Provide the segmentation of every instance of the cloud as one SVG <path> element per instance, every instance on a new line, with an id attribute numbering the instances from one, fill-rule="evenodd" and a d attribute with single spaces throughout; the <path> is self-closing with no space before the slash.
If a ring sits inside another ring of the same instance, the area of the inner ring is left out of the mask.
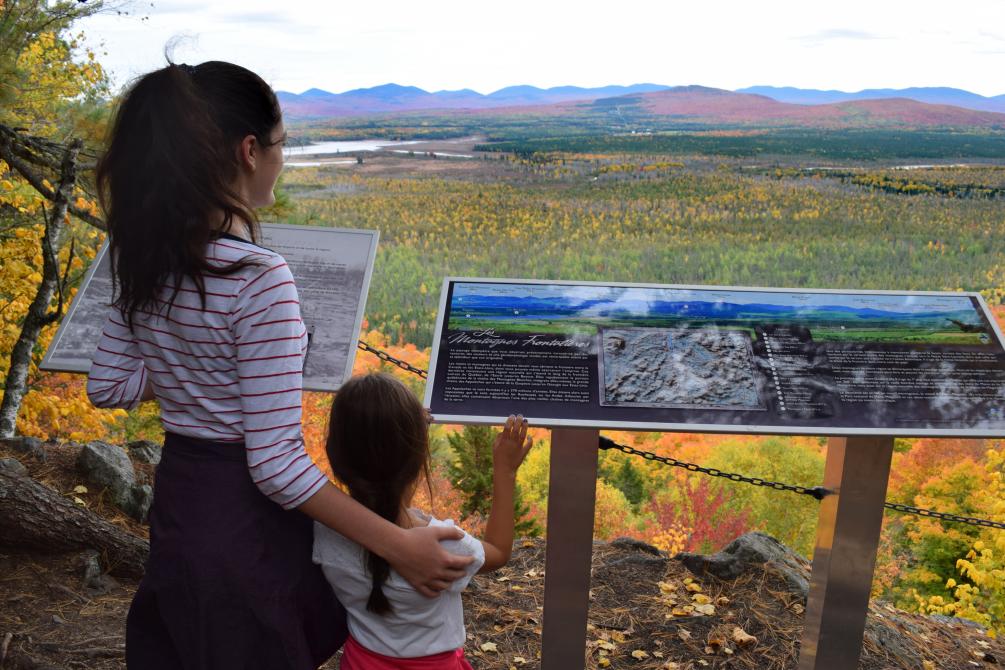
<path id="1" fill-rule="evenodd" d="M 245 24 L 253 24 L 286 25 L 292 23 L 290 16 L 281 12 L 271 11 L 261 11 L 257 12 L 234 12 L 221 14 L 218 18 L 223 21 Z"/>
<path id="2" fill-rule="evenodd" d="M 149 3 L 149 7 L 146 11 L 147 14 L 156 15 L 163 15 L 185 13 L 201 13 L 205 8 L 205 2 L 194 2 L 190 0 L 178 0 L 172 1 L 157 0 Z M 137 9 L 139 12 L 142 8 Z"/>
<path id="3" fill-rule="evenodd" d="M 796 39 L 812 46 L 817 46 L 829 42 L 843 40 L 878 40 L 885 39 L 883 36 L 865 31 L 850 29 L 837 28 L 835 29 L 826 29 L 811 34 L 798 37 Z"/>

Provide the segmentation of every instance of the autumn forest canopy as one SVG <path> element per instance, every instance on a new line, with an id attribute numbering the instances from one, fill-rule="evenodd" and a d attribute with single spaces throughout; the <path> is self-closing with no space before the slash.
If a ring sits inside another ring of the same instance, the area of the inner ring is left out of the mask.
<path id="1" fill-rule="evenodd" d="M 975 291 L 983 294 L 1002 323 L 1005 306 L 1005 115 L 906 102 L 796 110 L 692 88 L 542 105 L 473 110 L 425 110 L 330 117 L 298 111 L 286 117 L 292 145 L 300 145 L 279 181 L 276 204 L 259 215 L 267 222 L 380 230 L 380 242 L 361 339 L 425 370 L 444 275 L 806 288 Z M 104 235 L 92 173 L 115 97 L 97 54 L 82 48 L 76 22 L 100 4 L 0 0 L 0 379 L 5 379 L 11 433 L 56 441 L 161 439 L 156 402 L 129 412 L 96 410 L 87 401 L 81 376 L 41 371 L 37 366 Z M 602 452 L 597 487 L 596 538 L 631 536 L 671 552 L 716 550 L 745 530 L 764 530 L 806 556 L 813 551 L 818 502 L 674 470 L 621 454 Z M 959 615 L 1005 633 L 1005 532 L 924 518 L 887 514 L 873 593 L 905 609 Z M 888 500 L 1005 522 L 1005 443 L 999 440 L 897 440 Z M 620 443 L 712 467 L 807 486 L 821 482 L 826 440 L 802 437 L 752 437 L 611 432 Z M 434 426 L 433 508 L 475 530 L 483 523 L 490 429 Z M 526 535 L 545 531 L 549 450 L 535 448 L 519 475 L 518 526 Z M 378 138 L 419 142 L 345 157 L 310 156 L 311 142 Z M 303 429 L 313 456 L 321 462 L 329 395 L 306 394 Z M 355 370 L 387 369 L 421 395 L 423 380 L 360 351 Z M 64 162 L 76 139 L 75 177 L 66 189 Z M 37 335 L 25 344 L 25 327 L 37 322 Z"/>

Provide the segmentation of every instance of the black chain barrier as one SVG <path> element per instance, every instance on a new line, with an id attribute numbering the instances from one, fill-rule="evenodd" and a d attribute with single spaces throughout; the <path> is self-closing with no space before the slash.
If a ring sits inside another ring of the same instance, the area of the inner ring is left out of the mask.
<path id="1" fill-rule="evenodd" d="M 726 479 L 737 482 L 810 496 L 819 501 L 833 493 L 824 487 L 806 487 L 782 483 L 701 466 L 669 457 L 662 456 L 619 444 L 608 438 L 600 436 L 598 447 L 603 450 L 613 450 L 670 466 L 683 468 L 689 471 Z M 951 514 L 897 503 L 885 502 L 883 507 L 894 511 L 959 523 L 1005 530 L 1005 523 L 982 519 Z M 378 356 L 381 360 L 427 379 L 427 371 L 420 369 L 381 350 L 359 341 L 358 348 Z"/>
<path id="2" fill-rule="evenodd" d="M 427 371 L 415 367 L 405 361 L 398 359 L 383 351 L 375 348 L 362 341 L 358 341 L 358 348 L 373 354 L 382 360 L 398 367 L 412 373 L 416 374 L 424 379 L 427 378 Z"/>
<path id="3" fill-rule="evenodd" d="M 885 502 L 884 507 L 898 512 L 907 513 L 944 520 L 978 526 L 1000 529 L 1005 529 L 1005 523 L 983 519 L 956 515 L 895 503 Z"/>
<path id="4" fill-rule="evenodd" d="M 599 449 L 616 450 L 631 455 L 700 473 L 733 481 L 811 496 L 819 501 L 833 492 L 823 487 L 805 487 L 775 482 L 754 477 L 748 477 L 735 473 L 724 472 L 714 468 L 706 468 L 690 463 L 621 445 L 601 435 Z M 890 510 L 949 521 L 998 529 L 1005 529 L 1005 523 L 983 519 L 944 513 L 897 503 L 885 502 L 884 507 Z"/>
<path id="5" fill-rule="evenodd" d="M 832 492 L 822 487 L 807 487 L 786 484 L 755 477 L 749 477 L 735 473 L 725 472 L 715 468 L 702 467 L 696 464 L 682 461 L 670 457 L 660 456 L 654 453 L 638 450 L 628 446 L 619 444 L 608 438 L 601 436 L 599 440 L 599 448 L 603 450 L 616 450 L 629 455 L 642 457 L 646 460 L 658 462 L 670 466 L 683 468 L 689 471 L 727 479 L 737 482 L 810 496 L 817 500 L 821 500 Z"/>

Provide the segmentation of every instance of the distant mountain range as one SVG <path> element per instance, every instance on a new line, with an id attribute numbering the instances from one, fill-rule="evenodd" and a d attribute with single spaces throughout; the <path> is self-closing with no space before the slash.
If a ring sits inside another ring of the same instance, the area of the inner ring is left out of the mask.
<path id="1" fill-rule="evenodd" d="M 594 100 L 590 103 L 565 103 L 535 108 L 538 113 L 550 112 L 558 115 L 582 114 L 589 110 L 596 114 L 617 104 L 618 117 L 644 125 L 647 119 L 656 120 L 732 126 L 762 127 L 847 128 L 943 127 L 1005 129 L 1005 113 L 980 111 L 942 104 L 932 104 L 904 98 L 865 99 L 814 105 L 781 102 L 765 95 L 742 93 L 696 86 L 690 86 L 634 95 Z"/>
<path id="2" fill-rule="evenodd" d="M 869 103 L 862 107 L 844 108 L 855 113 L 859 110 L 882 115 L 892 107 L 904 107 L 905 103 L 912 102 L 908 116 L 942 118 L 948 106 L 978 112 L 1005 113 L 1005 95 L 986 97 L 959 89 L 943 87 L 892 89 L 872 89 L 855 92 L 758 86 L 732 91 L 695 86 L 675 87 L 645 83 L 628 86 L 609 86 L 594 88 L 565 86 L 543 89 L 532 86 L 511 86 L 485 95 L 469 89 L 431 92 L 415 87 L 392 84 L 352 90 L 336 94 L 314 88 L 299 94 L 281 91 L 278 96 L 286 117 L 293 119 L 359 116 L 431 110 L 488 110 L 563 105 L 572 102 L 587 103 L 603 99 L 622 98 L 636 102 L 641 98 L 658 106 L 660 100 L 682 100 L 689 94 L 693 99 L 695 92 L 715 92 L 718 103 L 728 103 L 737 108 L 754 104 L 762 113 L 770 111 L 795 120 L 818 118 L 819 112 L 799 108 Z M 985 125 L 989 118 L 956 115 L 958 122 Z M 829 116 L 841 116 L 841 107 L 836 107 Z M 691 110 L 682 109 L 675 113 L 694 115 Z M 797 107 L 771 107 L 770 102 Z M 923 106 L 935 106 L 943 109 L 925 110 Z M 951 119 L 944 125 L 955 125 Z"/>
<path id="3" fill-rule="evenodd" d="M 868 89 L 852 93 L 830 90 L 803 89 L 788 87 L 755 86 L 736 90 L 736 92 L 764 95 L 780 102 L 808 105 L 817 105 L 876 99 L 903 98 L 929 104 L 954 106 L 979 111 L 987 111 L 1005 113 L 1005 95 L 986 97 L 960 89 L 945 87 L 916 87 L 901 89 Z"/>
<path id="4" fill-rule="evenodd" d="M 566 86 L 543 89 L 528 85 L 507 87 L 486 95 L 467 89 L 431 93 L 417 87 L 392 84 L 356 89 L 337 94 L 313 88 L 298 95 L 283 91 L 276 92 L 285 113 L 290 118 L 351 116 L 424 110 L 469 109 L 473 110 L 543 105 L 572 101 L 588 101 L 631 94 L 665 90 L 670 87 L 652 84 L 638 84 L 630 86 L 609 86 L 597 88 Z"/>

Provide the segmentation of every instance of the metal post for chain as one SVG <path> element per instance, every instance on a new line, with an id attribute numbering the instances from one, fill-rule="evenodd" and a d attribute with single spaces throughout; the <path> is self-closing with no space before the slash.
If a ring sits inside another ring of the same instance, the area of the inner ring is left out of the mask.
<path id="1" fill-rule="evenodd" d="M 542 636 L 542 670 L 569 670 L 585 667 L 586 643 L 592 553 L 595 498 L 598 461 L 598 431 L 587 429 L 555 429 L 551 430 L 551 443 L 545 569 L 545 585 Z"/>
<path id="2" fill-rule="evenodd" d="M 850 437 L 829 439 L 823 484 L 831 493 L 821 503 L 798 666 L 798 670 L 855 670 L 858 666 L 881 527 L 894 441 L 893 437 Z"/>

